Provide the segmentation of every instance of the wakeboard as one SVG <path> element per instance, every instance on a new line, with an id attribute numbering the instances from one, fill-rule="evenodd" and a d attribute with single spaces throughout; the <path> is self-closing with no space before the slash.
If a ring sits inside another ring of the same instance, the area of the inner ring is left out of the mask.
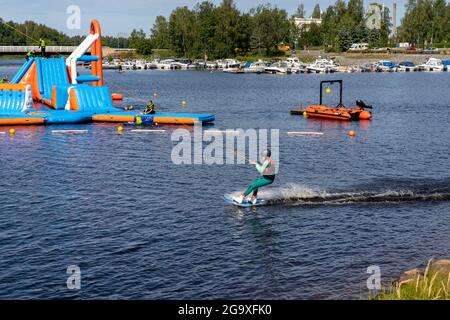
<path id="1" fill-rule="evenodd" d="M 223 197 L 225 202 L 226 202 L 233 205 L 241 207 L 247 207 L 262 206 L 267 204 L 267 202 L 266 200 L 258 199 L 257 200 L 256 204 L 253 204 L 245 200 L 241 203 L 239 203 L 233 200 L 231 195 L 224 195 Z"/>

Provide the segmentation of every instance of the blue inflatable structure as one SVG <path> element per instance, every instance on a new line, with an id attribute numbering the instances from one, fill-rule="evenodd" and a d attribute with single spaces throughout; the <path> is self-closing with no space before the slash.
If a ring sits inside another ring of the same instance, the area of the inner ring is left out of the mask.
<path id="1" fill-rule="evenodd" d="M 10 84 L 0 84 L 0 125 L 80 123 L 96 121 L 107 122 L 134 122 L 137 112 L 123 110 L 114 107 L 112 96 L 108 87 L 103 85 L 103 78 L 100 25 L 95 19 L 91 24 L 91 33 L 74 51 L 67 59 L 61 58 L 31 58 L 24 63 L 13 78 Z M 210 114 L 192 114 L 158 113 L 151 115 L 142 115 L 150 122 L 165 124 L 193 124 L 197 122 L 214 122 L 214 116 Z M 91 75 L 79 75 L 77 69 L 79 62 L 86 63 L 91 63 Z M 90 49 L 92 55 L 84 55 Z"/>

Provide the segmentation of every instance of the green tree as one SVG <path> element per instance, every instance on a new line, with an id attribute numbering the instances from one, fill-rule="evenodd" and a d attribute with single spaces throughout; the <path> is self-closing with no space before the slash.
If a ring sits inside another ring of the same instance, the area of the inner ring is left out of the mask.
<path id="1" fill-rule="evenodd" d="M 338 34 L 338 30 L 340 18 L 339 19 L 338 11 L 336 6 L 329 6 L 326 10 L 322 17 L 322 22 L 321 26 L 323 37 L 324 46 L 329 47 L 336 48 L 339 39 Z M 342 11 L 342 6 L 341 9 Z"/>
<path id="2" fill-rule="evenodd" d="M 160 49 L 167 49 L 170 47 L 169 24 L 167 20 L 164 16 L 157 16 L 155 20 L 155 22 L 151 30 L 151 39 L 154 47 Z"/>
<path id="3" fill-rule="evenodd" d="M 195 10 L 196 14 L 196 22 L 197 38 L 197 42 L 195 46 L 197 51 L 198 52 L 203 55 L 210 55 L 213 53 L 215 44 L 214 41 L 214 36 L 216 32 L 218 23 L 217 20 L 217 15 L 216 8 L 213 3 L 205 1 L 197 5 Z"/>
<path id="4" fill-rule="evenodd" d="M 390 14 L 390 10 L 389 8 L 385 6 L 383 11 L 382 14 L 381 28 L 379 32 L 380 32 L 379 46 L 386 45 L 389 41 L 389 37 L 392 25 L 391 20 Z"/>
<path id="5" fill-rule="evenodd" d="M 382 46 L 381 35 L 381 34 L 380 30 L 374 29 L 370 29 L 372 30 L 368 30 L 367 39 L 367 43 L 368 43 L 370 47 L 377 47 Z"/>
<path id="6" fill-rule="evenodd" d="M 364 19 L 364 10 L 363 1 L 361 0 L 349 0 L 348 2 L 347 9 L 347 13 L 355 26 L 362 23 Z"/>
<path id="7" fill-rule="evenodd" d="M 169 23 L 169 33 L 171 44 L 172 49 L 177 53 L 186 57 L 190 57 L 192 58 L 197 56 L 198 52 L 195 51 L 196 41 L 197 34 L 194 26 L 196 21 L 195 13 L 189 10 L 187 6 L 179 7 L 173 10 L 170 16 Z"/>
<path id="8" fill-rule="evenodd" d="M 324 42 L 323 31 L 322 33 L 322 28 L 320 25 L 316 24 L 311 24 L 311 25 L 308 31 L 305 31 L 301 33 L 299 44 L 299 47 L 310 46 L 322 46 Z"/>
<path id="9" fill-rule="evenodd" d="M 259 5 L 256 9 L 252 9 L 251 13 L 254 20 L 253 38 L 258 39 L 260 46 L 266 50 L 266 54 L 269 55 L 278 51 L 277 46 L 280 44 L 289 42 L 289 38 L 291 29 L 291 24 L 288 18 L 288 13 L 284 10 L 276 8 L 278 7 L 273 8 L 269 5 Z"/>
<path id="10" fill-rule="evenodd" d="M 233 56 L 237 47 L 239 24 L 240 13 L 237 8 L 233 0 L 224 0 L 221 4 L 217 9 L 217 21 L 218 25 L 214 37 L 214 56 L 219 58 L 223 58 Z"/>
<path id="11" fill-rule="evenodd" d="M 252 17 L 247 13 L 240 15 L 238 26 L 238 34 L 236 46 L 243 52 L 247 52 L 251 50 L 251 39 L 253 32 L 253 30 Z"/>
<path id="12" fill-rule="evenodd" d="M 130 47 L 136 49 L 136 51 L 140 54 L 145 55 L 149 55 L 152 53 L 152 49 L 151 40 L 146 38 L 146 35 L 142 29 L 140 30 L 136 30 L 134 29 L 131 34 L 130 39 Z"/>
<path id="13" fill-rule="evenodd" d="M 303 3 L 302 5 L 301 3 L 297 8 L 295 13 L 294 13 L 292 17 L 297 18 L 305 18 L 306 13 L 304 7 Z"/>
<path id="14" fill-rule="evenodd" d="M 401 38 L 405 41 L 417 44 L 423 47 L 432 40 L 434 24 L 433 0 L 409 0 L 406 4 L 406 10 L 405 15 L 402 20 L 401 33 Z"/>
<path id="15" fill-rule="evenodd" d="M 321 12 L 320 5 L 318 4 L 316 4 L 313 10 L 312 14 L 312 18 L 318 19 L 321 18 Z"/>
<path id="16" fill-rule="evenodd" d="M 354 44 L 353 36 L 351 28 L 344 28 L 340 30 L 338 35 L 339 39 L 338 43 L 339 45 L 339 50 L 342 51 L 347 51 L 351 46 L 353 42 Z"/>
<path id="17" fill-rule="evenodd" d="M 450 16 L 448 16 L 447 8 L 448 6 L 445 0 L 433 0 L 433 9 L 432 32 L 432 39 L 434 43 L 440 43 L 445 41 L 448 36 L 449 32 L 450 24 Z"/>

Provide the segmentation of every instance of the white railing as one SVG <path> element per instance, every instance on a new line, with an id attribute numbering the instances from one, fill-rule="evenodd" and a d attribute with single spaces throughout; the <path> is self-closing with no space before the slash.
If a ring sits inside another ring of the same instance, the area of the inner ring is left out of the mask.
<path id="1" fill-rule="evenodd" d="M 35 50 L 36 52 L 40 51 L 40 50 L 39 46 L 0 46 L 0 53 L 24 53 Z M 72 53 L 77 47 L 75 46 L 46 46 L 46 52 Z"/>

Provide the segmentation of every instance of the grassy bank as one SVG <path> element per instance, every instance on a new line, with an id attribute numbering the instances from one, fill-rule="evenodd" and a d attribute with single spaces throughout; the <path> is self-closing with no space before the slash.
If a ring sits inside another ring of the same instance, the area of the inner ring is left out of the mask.
<path id="1" fill-rule="evenodd" d="M 448 270 L 448 266 L 445 268 L 436 268 L 436 264 L 432 265 L 430 259 L 423 273 L 416 269 L 406 272 L 404 276 L 397 281 L 390 287 L 384 290 L 373 298 L 376 300 L 450 300 L 450 273 Z"/>

